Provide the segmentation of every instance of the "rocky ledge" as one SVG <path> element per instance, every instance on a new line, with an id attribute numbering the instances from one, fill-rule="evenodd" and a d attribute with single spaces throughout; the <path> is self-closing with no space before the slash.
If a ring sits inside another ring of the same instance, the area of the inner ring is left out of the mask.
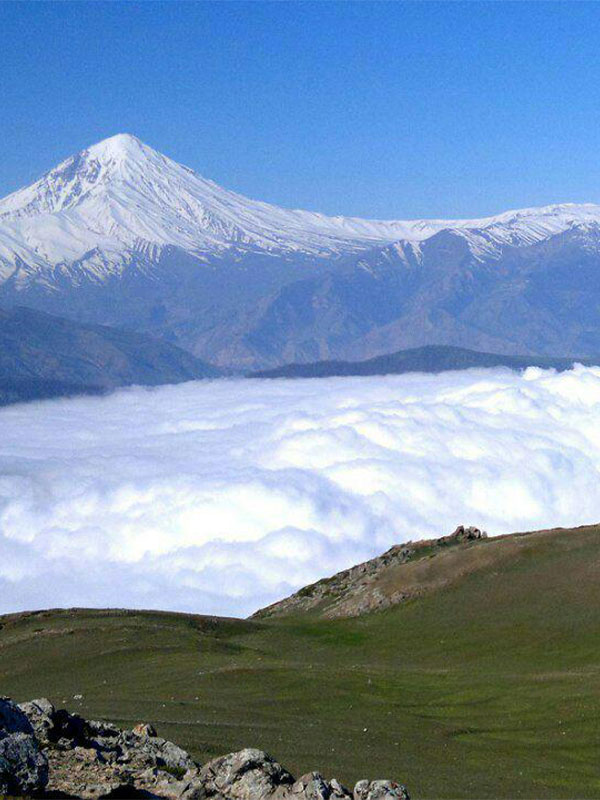
<path id="1" fill-rule="evenodd" d="M 359 781 L 351 792 L 334 779 L 327 781 L 317 772 L 308 773 L 297 780 L 275 760 L 263 751 L 249 748 L 214 759 L 203 766 L 196 762 L 180 747 L 158 736 L 152 725 L 141 723 L 131 730 L 122 730 L 108 722 L 92 721 L 54 707 L 48 699 L 40 699 L 18 705 L 6 697 L 0 699 L 0 795 L 55 798 L 80 798 L 94 800 L 105 798 L 171 798 L 175 800 L 362 800 L 410 800 L 405 786 L 389 780 Z"/>
<path id="2" fill-rule="evenodd" d="M 316 612 L 327 618 L 359 616 L 377 610 L 381 610 L 413 598 L 414 592 L 382 592 L 378 582 L 388 570 L 426 557 L 438 555 L 456 546 L 470 546 L 488 538 L 487 533 L 475 527 L 460 525 L 451 534 L 435 539 L 423 539 L 393 546 L 380 556 L 307 586 L 287 598 L 257 611 L 251 617 L 257 619 L 311 612 Z"/>

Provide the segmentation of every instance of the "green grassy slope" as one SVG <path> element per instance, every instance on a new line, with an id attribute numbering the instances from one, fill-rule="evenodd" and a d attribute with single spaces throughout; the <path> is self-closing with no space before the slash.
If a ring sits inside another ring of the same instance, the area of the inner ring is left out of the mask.
<path id="1" fill-rule="evenodd" d="M 384 611 L 357 618 L 326 620 L 311 616 L 253 620 L 224 620 L 151 612 L 55 611 L 0 618 L 0 690 L 21 700 L 43 695 L 87 716 L 108 718 L 127 725 L 145 719 L 201 759 L 250 745 L 267 749 L 296 774 L 316 768 L 349 784 L 362 777 L 392 777 L 405 781 L 416 798 L 555 797 L 600 797 L 600 526 L 540 534 L 479 543 L 486 554 L 479 565 L 450 580 L 436 582 L 421 596 Z M 456 548 L 429 560 L 446 576 L 459 553 Z"/>

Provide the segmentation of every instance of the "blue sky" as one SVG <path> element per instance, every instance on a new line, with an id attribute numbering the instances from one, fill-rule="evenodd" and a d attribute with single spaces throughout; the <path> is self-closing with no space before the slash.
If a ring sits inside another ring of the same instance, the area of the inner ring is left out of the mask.
<path id="1" fill-rule="evenodd" d="M 600 3 L 419 3 L 319 2 L 315 3 L 1 2 L 0 7 L 0 196 L 29 182 L 63 158 L 105 137 L 124 130 L 231 189 L 282 205 L 370 217 L 478 216 L 516 207 L 566 201 L 600 201 Z"/>

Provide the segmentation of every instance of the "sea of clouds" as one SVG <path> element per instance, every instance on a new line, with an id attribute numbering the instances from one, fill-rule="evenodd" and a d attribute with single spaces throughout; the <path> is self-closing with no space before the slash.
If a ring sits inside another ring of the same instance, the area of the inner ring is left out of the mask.
<path id="1" fill-rule="evenodd" d="M 422 375 L 282 381 L 236 380 L 208 381 L 156 388 L 131 388 L 104 398 L 82 398 L 8 407 L 0 410 L 0 612 L 56 606 L 126 606 L 244 615 L 314 580 L 382 552 L 393 543 L 449 533 L 461 522 L 485 528 L 490 534 L 597 521 L 600 516 L 600 369 L 578 367 L 562 374 L 531 368 L 521 375 L 501 370 Z"/>

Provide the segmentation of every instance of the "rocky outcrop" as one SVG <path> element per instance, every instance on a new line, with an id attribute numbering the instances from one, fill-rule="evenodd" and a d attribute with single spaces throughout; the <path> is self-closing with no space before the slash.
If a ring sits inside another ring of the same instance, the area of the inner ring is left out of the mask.
<path id="1" fill-rule="evenodd" d="M 361 780 L 356 785 L 354 791 L 354 800 L 410 800 L 406 787 L 393 781 L 383 780 L 378 780 L 370 782 L 367 780 Z"/>
<path id="2" fill-rule="evenodd" d="M 373 611 L 384 609 L 415 596 L 415 588 L 390 590 L 391 582 L 384 579 L 389 570 L 421 559 L 439 555 L 450 547 L 471 544 L 487 538 L 487 533 L 475 527 L 467 527 L 460 525 L 451 534 L 435 539 L 426 539 L 393 546 L 382 555 L 305 587 L 289 597 L 256 612 L 252 618 L 261 618 L 311 612 L 327 618 L 356 616 Z"/>
<path id="3" fill-rule="evenodd" d="M 9 698 L 0 698 L 0 793 L 14 796 L 65 797 L 98 800 L 142 797 L 182 800 L 410 800 L 405 786 L 389 781 L 360 781 L 352 793 L 336 780 L 327 781 L 317 772 L 308 773 L 297 780 L 280 764 L 264 751 L 249 748 L 214 759 L 203 766 L 196 762 L 180 747 L 158 736 L 152 724 L 140 723 L 131 730 L 122 730 L 111 723 L 89 720 L 55 707 L 44 697 L 17 706 Z"/>
<path id="4" fill-rule="evenodd" d="M 253 798 L 270 798 L 287 794 L 287 789 L 293 785 L 295 779 L 279 763 L 263 751 L 256 749 L 249 748 L 212 760 L 202 768 L 197 786 L 192 786 L 184 795 L 185 800 L 200 800 L 200 798 L 219 798 L 224 797 L 230 800 L 253 800 Z"/>
<path id="5" fill-rule="evenodd" d="M 459 525 L 452 534 L 435 540 L 435 544 L 438 546 L 445 546 L 465 542 L 469 542 L 487 538 L 487 533 L 473 526 L 467 527 Z"/>
<path id="6" fill-rule="evenodd" d="M 29 795 L 39 793 L 46 787 L 48 779 L 48 761 L 41 749 L 28 718 L 9 698 L 4 697 L 0 699 L 0 795 Z"/>
<path id="7" fill-rule="evenodd" d="M 311 772 L 298 779 L 293 785 L 291 789 L 291 800 L 296 797 L 306 800 L 341 800 L 352 797 L 351 792 L 334 779 L 329 782 L 325 780 L 321 774 L 317 772 Z"/>

